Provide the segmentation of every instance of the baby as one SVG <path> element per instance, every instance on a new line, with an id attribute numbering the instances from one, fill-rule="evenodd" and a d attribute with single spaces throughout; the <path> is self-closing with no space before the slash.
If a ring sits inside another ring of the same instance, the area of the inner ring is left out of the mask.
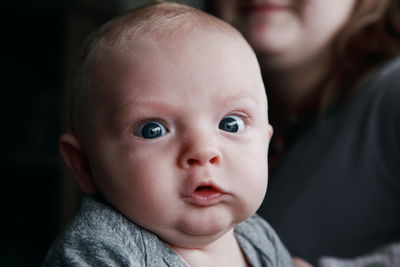
<path id="1" fill-rule="evenodd" d="M 255 214 L 263 199 L 267 188 L 267 152 L 272 129 L 268 123 L 267 102 L 258 64 L 254 53 L 240 34 L 225 22 L 192 8 L 178 4 L 161 2 L 145 6 L 127 13 L 102 26 L 86 43 L 86 54 L 81 68 L 78 90 L 74 95 L 72 120 L 73 132 L 62 135 L 59 143 L 63 158 L 74 174 L 84 196 L 79 210 L 73 221 L 59 236 L 46 257 L 43 266 L 288 266 L 292 265 L 290 256 L 271 227 Z"/>

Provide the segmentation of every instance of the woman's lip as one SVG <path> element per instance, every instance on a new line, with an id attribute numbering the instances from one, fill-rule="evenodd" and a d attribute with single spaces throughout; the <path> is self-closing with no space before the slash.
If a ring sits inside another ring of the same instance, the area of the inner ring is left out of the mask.
<path id="1" fill-rule="evenodd" d="M 261 13 L 278 12 L 286 10 L 288 7 L 287 5 L 279 4 L 274 4 L 270 3 L 264 4 L 253 4 L 249 3 L 251 4 L 245 4 L 240 7 L 241 12 L 245 14 L 257 13 Z"/>

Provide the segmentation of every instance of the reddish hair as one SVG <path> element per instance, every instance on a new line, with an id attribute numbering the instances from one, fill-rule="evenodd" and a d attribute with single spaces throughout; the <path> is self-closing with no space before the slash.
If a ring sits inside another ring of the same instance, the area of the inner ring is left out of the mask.
<path id="1" fill-rule="evenodd" d="M 355 7 L 352 15 L 349 21 L 342 29 L 337 36 L 333 44 L 332 49 L 333 59 L 331 69 L 326 80 L 334 82 L 333 88 L 337 95 L 334 100 L 345 100 L 356 88 L 356 84 L 362 79 L 373 69 L 379 66 L 385 62 L 400 55 L 400 5 L 399 0 L 358 0 Z"/>

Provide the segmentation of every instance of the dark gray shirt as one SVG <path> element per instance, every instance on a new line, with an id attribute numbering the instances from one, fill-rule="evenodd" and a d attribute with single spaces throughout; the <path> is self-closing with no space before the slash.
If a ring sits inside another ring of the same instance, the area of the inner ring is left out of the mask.
<path id="1" fill-rule="evenodd" d="M 175 251 L 163 242 L 154 234 L 135 224 L 111 207 L 90 197 L 85 196 L 77 215 L 72 222 L 58 237 L 50 250 L 42 266 L 142 266 L 151 267 L 174 266 L 187 266 Z M 291 258 L 275 233 L 265 221 L 256 215 L 236 226 L 234 233 L 249 263 L 253 266 L 292 266 Z"/>
<path id="2" fill-rule="evenodd" d="M 374 73 L 346 104 L 333 109 L 325 116 L 317 120 L 299 136 L 270 180 L 267 196 L 259 212 L 274 228 L 292 255 L 304 258 L 312 263 L 316 263 L 318 258 L 325 255 L 346 258 L 367 254 L 375 249 L 400 240 L 400 58 L 390 62 Z"/>

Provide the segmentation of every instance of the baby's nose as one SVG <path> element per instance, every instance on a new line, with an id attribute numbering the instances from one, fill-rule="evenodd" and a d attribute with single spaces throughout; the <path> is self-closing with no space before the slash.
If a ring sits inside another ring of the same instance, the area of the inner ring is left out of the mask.
<path id="1" fill-rule="evenodd" d="M 222 160 L 222 155 L 215 141 L 210 138 L 203 138 L 195 140 L 192 138 L 189 140 L 187 140 L 187 143 L 183 150 L 179 160 L 180 166 L 183 168 L 188 168 L 198 166 L 203 166 L 209 164 L 213 165 L 217 165 L 221 164 Z"/>
<path id="2" fill-rule="evenodd" d="M 202 152 L 187 158 L 184 163 L 187 165 L 185 166 L 194 166 L 198 165 L 200 166 L 204 165 L 208 163 L 213 164 L 218 164 L 220 157 L 217 155 L 218 154 L 211 151 L 209 152 Z"/>

